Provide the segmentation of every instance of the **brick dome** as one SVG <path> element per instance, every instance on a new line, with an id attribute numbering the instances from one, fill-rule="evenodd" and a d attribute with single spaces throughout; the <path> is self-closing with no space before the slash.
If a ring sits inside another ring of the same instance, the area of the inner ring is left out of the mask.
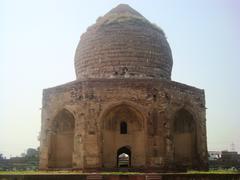
<path id="1" fill-rule="evenodd" d="M 97 19 L 96 23 L 88 28 L 86 32 L 82 35 L 75 54 L 75 68 L 77 79 L 100 78 L 138 78 L 171 79 L 171 73 L 173 61 L 172 60 L 171 50 L 165 36 L 163 31 L 158 27 L 150 22 L 139 13 L 126 4 L 120 4 L 105 15 Z"/>

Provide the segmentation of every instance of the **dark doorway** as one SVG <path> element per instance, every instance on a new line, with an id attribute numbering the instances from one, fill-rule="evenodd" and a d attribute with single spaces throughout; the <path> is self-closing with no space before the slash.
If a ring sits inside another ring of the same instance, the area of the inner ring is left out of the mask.
<path id="1" fill-rule="evenodd" d="M 124 146 L 124 147 L 119 148 L 117 152 L 117 167 L 130 167 L 131 165 L 131 151 L 129 147 L 128 146 Z"/>

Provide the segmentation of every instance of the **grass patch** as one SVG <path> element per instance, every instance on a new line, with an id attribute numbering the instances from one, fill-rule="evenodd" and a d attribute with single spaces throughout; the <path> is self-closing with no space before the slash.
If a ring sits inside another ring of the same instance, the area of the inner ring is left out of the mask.
<path id="1" fill-rule="evenodd" d="M 74 174 L 84 175 L 89 174 L 94 174 L 94 172 L 90 173 L 92 172 L 73 171 L 69 171 L 65 170 L 66 171 L 0 171 L 0 175 L 56 175 L 65 174 L 69 175 Z M 192 170 L 185 173 L 159 173 L 162 174 L 200 174 L 240 174 L 240 171 L 234 170 L 219 170 L 201 171 L 194 171 Z M 96 172 L 98 175 L 98 173 L 102 175 L 142 175 L 146 173 L 141 172 Z"/>
<path id="2" fill-rule="evenodd" d="M 139 175 L 144 174 L 146 173 L 136 172 L 100 172 L 100 174 L 105 175 Z"/>
<path id="3" fill-rule="evenodd" d="M 45 174 L 54 174 L 52 175 L 57 174 L 85 174 L 81 171 L 0 171 L 0 176 L 1 174 L 12 175 L 29 175 L 27 174 L 31 175 L 32 173 L 32 175 Z"/>
<path id="4" fill-rule="evenodd" d="M 89 172 L 75 171 L 0 171 L 0 175 L 31 175 L 36 175 L 47 174 L 51 175 L 51 174 L 55 175 L 62 174 L 83 174 L 81 175 L 88 174 L 94 174 L 94 172 L 91 172 L 87 173 Z M 135 172 L 95 172 L 98 173 L 102 175 L 134 175 L 143 174 L 145 173 Z"/>
<path id="5" fill-rule="evenodd" d="M 240 172 L 240 171 L 234 170 L 211 170 L 207 171 L 189 171 L 186 173 L 191 174 L 239 174 Z"/>

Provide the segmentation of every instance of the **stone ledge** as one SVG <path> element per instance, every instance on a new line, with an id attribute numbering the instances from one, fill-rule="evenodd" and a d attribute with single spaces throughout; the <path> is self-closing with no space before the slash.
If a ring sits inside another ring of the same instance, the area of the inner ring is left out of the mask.
<path id="1" fill-rule="evenodd" d="M 114 174 L 116 175 L 108 174 L 92 173 L 90 174 L 34 174 L 20 175 L 22 174 L 16 175 L 3 175 L 5 174 L 0 175 L 0 180 L 37 180 L 41 179 L 48 180 L 63 180 L 67 179 L 72 180 L 82 180 L 93 179 L 98 180 L 96 179 L 116 180 L 148 180 L 152 179 L 167 180 L 175 180 L 173 179 L 182 180 L 193 180 L 191 179 L 198 180 L 240 180 L 240 174 L 188 174 L 184 173 L 166 174 L 157 173 L 139 174 Z"/>
<path id="2" fill-rule="evenodd" d="M 130 85 L 131 85 L 132 88 L 134 85 L 138 86 L 142 84 L 158 86 L 158 85 L 169 88 L 176 88 L 183 91 L 190 91 L 197 94 L 203 94 L 205 90 L 188 85 L 179 82 L 162 79 L 152 79 L 148 78 L 144 79 L 134 78 L 113 78 L 105 79 L 107 78 L 103 79 L 90 79 L 76 80 L 68 83 L 53 87 L 45 89 L 44 88 L 44 92 L 59 91 L 65 91 L 69 89 L 81 86 L 89 87 L 94 86 L 109 86 L 114 86 L 119 85 L 123 87 Z"/>

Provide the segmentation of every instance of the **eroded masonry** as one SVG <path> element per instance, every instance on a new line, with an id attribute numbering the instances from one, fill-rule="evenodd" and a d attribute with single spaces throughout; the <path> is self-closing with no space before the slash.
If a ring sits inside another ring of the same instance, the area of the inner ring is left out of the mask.
<path id="1" fill-rule="evenodd" d="M 188 168 L 207 169 L 206 119 L 204 90 L 170 80 L 173 62 L 170 48 L 163 31 L 158 27 L 147 20 L 143 16 L 127 5 L 121 4 L 102 17 L 98 18 L 95 24 L 89 27 L 81 37 L 75 56 L 75 68 L 77 79 L 72 82 L 52 88 L 44 89 L 43 93 L 42 122 L 40 144 L 40 169 L 55 168 L 59 169 L 64 168 L 108 170 L 119 168 L 169 170 Z"/>

